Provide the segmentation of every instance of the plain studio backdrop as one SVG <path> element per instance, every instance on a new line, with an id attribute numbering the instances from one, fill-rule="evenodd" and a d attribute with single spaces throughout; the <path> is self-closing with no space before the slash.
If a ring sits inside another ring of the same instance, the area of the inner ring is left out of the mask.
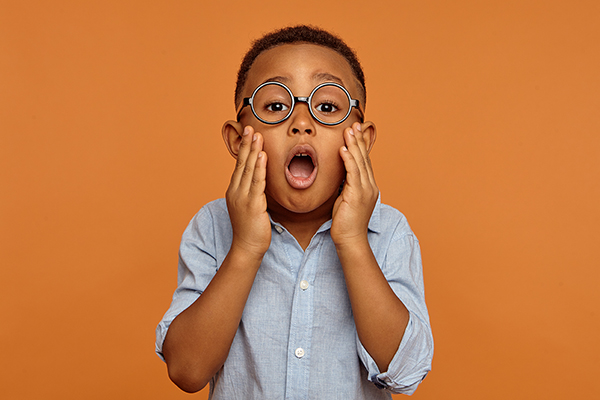
<path id="1" fill-rule="evenodd" d="M 154 328 L 167 308 L 176 285 L 177 252 L 181 234 L 194 213 L 207 202 L 224 195 L 234 163 L 220 137 L 221 123 L 234 117 L 233 92 L 237 67 L 252 40 L 274 28 L 297 23 L 317 24 L 340 35 L 357 51 L 367 76 L 367 117 L 378 125 L 378 138 L 371 156 L 383 201 L 403 211 L 421 242 L 427 298 L 436 346 L 433 369 L 414 395 L 414 399 L 588 399 L 600 396 L 596 376 L 599 370 L 600 198 L 600 3 L 596 1 L 324 1 L 280 2 L 236 1 L 44 1 L 0 0 L 0 339 L 3 360 L 0 367 L 0 398 L 8 399 L 190 399 L 169 381 L 165 366 L 154 353 Z M 205 399 L 207 389 L 192 398 Z"/>

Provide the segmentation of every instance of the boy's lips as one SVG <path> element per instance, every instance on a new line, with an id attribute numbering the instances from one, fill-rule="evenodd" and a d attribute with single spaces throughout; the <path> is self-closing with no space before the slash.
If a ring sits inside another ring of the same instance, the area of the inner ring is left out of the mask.
<path id="1" fill-rule="evenodd" d="M 290 186 L 296 189 L 305 189 L 311 186 L 315 181 L 318 167 L 316 154 L 314 149 L 310 145 L 305 144 L 301 145 L 298 145 L 291 149 L 291 150 L 286 161 L 285 172 L 286 178 Z"/>

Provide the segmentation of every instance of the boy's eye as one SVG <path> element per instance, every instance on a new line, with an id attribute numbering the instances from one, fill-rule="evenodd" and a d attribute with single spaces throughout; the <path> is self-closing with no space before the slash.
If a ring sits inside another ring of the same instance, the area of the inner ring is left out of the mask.
<path id="1" fill-rule="evenodd" d="M 323 113 L 332 113 L 338 110 L 338 106 L 337 108 L 333 103 L 321 103 L 315 107 L 316 110 Z"/>
<path id="2" fill-rule="evenodd" d="M 282 103 L 278 102 L 273 102 L 273 103 L 265 105 L 265 109 L 270 112 L 282 112 L 286 111 L 290 108 L 289 107 Z"/>

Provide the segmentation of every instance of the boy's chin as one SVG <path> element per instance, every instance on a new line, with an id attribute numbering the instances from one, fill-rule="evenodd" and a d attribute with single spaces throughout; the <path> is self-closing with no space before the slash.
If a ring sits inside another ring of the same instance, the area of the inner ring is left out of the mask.
<path id="1" fill-rule="evenodd" d="M 267 193 L 267 208 L 271 211 L 277 213 L 308 214 L 312 212 L 319 211 L 325 213 L 330 213 L 332 210 L 336 200 L 340 193 L 336 190 L 335 192 L 329 195 L 326 194 L 320 199 L 307 191 L 299 191 L 301 192 L 305 192 L 300 195 L 285 199 L 280 199 L 276 196 L 269 196 Z"/>

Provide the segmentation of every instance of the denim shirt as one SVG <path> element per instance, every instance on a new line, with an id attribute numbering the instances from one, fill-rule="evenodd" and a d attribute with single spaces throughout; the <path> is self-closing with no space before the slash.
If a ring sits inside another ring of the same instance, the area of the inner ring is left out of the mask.
<path id="1" fill-rule="evenodd" d="M 342 268 L 329 232 L 331 220 L 322 225 L 304 251 L 292 235 L 281 225 L 272 221 L 272 240 L 258 271 L 244 309 L 240 324 L 223 367 L 211 380 L 209 399 L 391 399 L 391 393 L 412 394 L 431 368 L 433 341 L 425 300 L 419 243 L 402 214 L 378 200 L 369 223 L 368 239 L 376 259 L 392 289 L 409 311 L 410 317 L 401 343 L 386 372 L 381 371 L 358 339 Z M 194 217 L 183 234 L 178 271 L 178 284 L 171 305 L 156 329 L 156 352 L 162 359 L 162 347 L 170 322 L 202 294 L 227 255 L 232 241 L 232 231 L 225 200 L 219 199 L 204 206 Z"/>

